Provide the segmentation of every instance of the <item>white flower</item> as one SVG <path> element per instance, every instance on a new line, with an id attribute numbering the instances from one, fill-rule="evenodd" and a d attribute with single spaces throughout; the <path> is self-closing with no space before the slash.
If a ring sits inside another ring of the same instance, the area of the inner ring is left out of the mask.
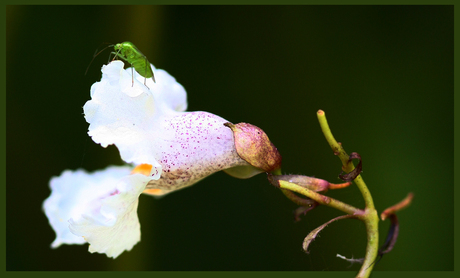
<path id="1" fill-rule="evenodd" d="M 94 141 L 105 147 L 111 144 L 116 145 L 123 160 L 133 166 L 112 167 L 90 174 L 80 170 L 74 172 L 68 171 L 50 180 L 51 195 L 44 203 L 44 209 L 52 227 L 58 236 L 52 244 L 54 248 L 62 244 L 75 244 L 90 243 L 89 251 L 103 253 L 115 258 L 125 250 L 130 250 L 140 239 L 140 226 L 137 215 L 138 196 L 143 193 L 159 196 L 191 185 L 211 174 L 221 170 L 240 178 L 247 178 L 263 171 L 251 166 L 236 154 L 232 129 L 225 126 L 226 120 L 209 112 L 183 112 L 187 106 L 185 89 L 167 72 L 153 68 L 156 84 L 150 78 L 147 82 L 148 89 L 144 84 L 144 78 L 135 72 L 134 85 L 130 69 L 123 70 L 123 62 L 115 61 L 102 68 L 103 76 L 100 82 L 96 82 L 91 89 L 91 100 L 84 105 L 85 118 L 89 124 L 89 134 Z"/>

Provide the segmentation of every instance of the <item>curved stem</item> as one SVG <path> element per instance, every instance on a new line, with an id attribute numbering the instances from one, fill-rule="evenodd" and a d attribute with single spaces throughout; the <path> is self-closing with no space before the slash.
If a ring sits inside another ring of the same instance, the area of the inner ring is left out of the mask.
<path id="1" fill-rule="evenodd" d="M 320 110 L 317 113 L 317 115 L 321 128 L 326 139 L 333 151 L 335 155 L 339 157 L 342 162 L 343 168 L 342 166 L 343 171 L 349 173 L 355 168 L 353 164 L 349 159 L 349 155 L 345 151 L 340 143 L 337 142 L 332 134 L 327 121 L 326 116 L 324 111 Z M 365 206 L 370 209 L 374 209 L 374 205 L 372 197 L 370 193 L 361 176 L 359 175 L 354 181 L 361 192 L 365 201 Z"/>
<path id="2" fill-rule="evenodd" d="M 361 278 L 368 277 L 373 269 L 374 263 L 378 253 L 378 217 L 377 212 L 375 209 L 372 197 L 364 181 L 359 174 L 354 180 L 364 199 L 365 203 L 365 209 L 364 214 L 359 217 L 365 224 L 367 232 L 367 242 L 366 253 L 363 264 L 357 276 Z M 346 153 L 341 144 L 336 141 L 330 130 L 324 111 L 318 110 L 317 115 L 321 128 L 326 139 L 333 151 L 340 159 L 343 165 L 342 170 L 348 173 L 354 169 L 354 165 L 349 159 L 349 155 Z"/>

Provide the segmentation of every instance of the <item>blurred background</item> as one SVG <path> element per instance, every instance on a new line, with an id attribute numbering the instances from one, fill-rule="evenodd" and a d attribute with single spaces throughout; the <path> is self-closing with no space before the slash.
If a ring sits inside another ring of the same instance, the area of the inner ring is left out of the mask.
<path id="1" fill-rule="evenodd" d="M 102 254 L 89 254 L 88 245 L 49 247 L 56 236 L 40 206 L 50 193 L 48 181 L 65 170 L 83 168 L 90 171 L 123 164 L 115 147 L 102 148 L 88 137 L 82 107 L 90 98 L 90 86 L 101 78 L 100 67 L 108 61 L 109 49 L 97 57 L 84 75 L 96 49 L 102 49 L 101 43 L 133 42 L 157 68 L 166 69 L 188 92 L 189 111 L 203 110 L 217 114 L 234 123 L 248 122 L 263 128 L 283 156 L 283 173 L 302 174 L 337 182 L 342 163 L 331 151 L 322 134 L 316 116 L 317 110 L 322 109 L 326 112 L 332 132 L 348 153 L 357 152 L 363 157 L 363 177 L 371 192 L 378 212 L 402 200 L 411 191 L 415 196 L 412 205 L 399 213 L 400 235 L 394 249 L 376 265 L 375 270 L 453 270 L 453 10 L 453 6 L 7 6 L 7 186 L 6 270 L 356 270 L 360 267 L 337 258 L 336 254 L 357 258 L 364 256 L 366 241 L 365 224 L 354 220 L 343 220 L 330 224 L 312 244 L 309 256 L 302 251 L 302 241 L 311 230 L 342 213 L 328 207 L 318 207 L 295 224 L 293 214 L 296 206 L 268 182 L 263 174 L 247 180 L 239 180 L 219 172 L 193 186 L 157 200 L 149 196 L 141 196 L 138 211 L 141 224 L 142 241 L 113 261 Z M 363 207 L 364 202 L 356 185 L 327 194 L 358 207 Z M 384 242 L 390 221 L 380 222 L 380 242 Z"/>

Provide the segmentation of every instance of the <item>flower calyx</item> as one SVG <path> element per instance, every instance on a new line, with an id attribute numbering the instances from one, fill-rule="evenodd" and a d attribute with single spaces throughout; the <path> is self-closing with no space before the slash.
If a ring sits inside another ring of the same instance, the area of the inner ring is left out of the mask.
<path id="1" fill-rule="evenodd" d="M 233 124 L 228 122 L 223 124 L 230 128 L 233 132 L 236 150 L 239 156 L 249 164 L 266 172 L 271 172 L 280 169 L 282 157 L 276 147 L 271 142 L 265 132 L 260 128 L 248 123 L 243 123 Z"/>

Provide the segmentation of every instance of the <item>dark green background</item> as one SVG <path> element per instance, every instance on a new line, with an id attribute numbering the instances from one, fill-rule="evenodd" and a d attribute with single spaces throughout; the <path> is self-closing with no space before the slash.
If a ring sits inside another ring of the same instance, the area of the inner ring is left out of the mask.
<path id="1" fill-rule="evenodd" d="M 142 241 L 115 260 L 87 252 L 88 246 L 62 246 L 54 250 L 49 247 L 55 236 L 41 208 L 43 200 L 49 196 L 48 180 L 66 169 L 84 168 L 91 171 L 122 163 L 115 147 L 103 148 L 88 139 L 82 107 L 89 98 L 90 85 L 100 79 L 100 67 L 107 62 L 109 51 L 97 56 L 85 77 L 85 71 L 95 50 L 103 42 L 132 41 L 157 68 L 165 69 L 187 89 L 190 111 L 203 110 L 217 114 L 232 122 L 249 122 L 264 129 L 283 156 L 283 172 L 310 175 L 336 182 L 341 166 L 339 159 L 334 157 L 321 132 L 316 117 L 316 111 L 321 108 L 326 112 L 332 131 L 348 152 L 359 152 L 363 158 L 363 176 L 372 194 L 379 212 L 404 198 L 411 190 L 415 196 L 413 204 L 399 213 L 400 235 L 395 248 L 376 265 L 375 270 L 453 270 L 453 6 L 96 6 L 8 6 L 7 11 L 7 227 L 6 240 L 7 270 L 353 270 L 360 268 L 335 257 L 337 253 L 354 258 L 364 256 L 366 241 L 364 225 L 356 220 L 344 220 L 329 225 L 312 245 L 310 256 L 302 252 L 301 243 L 308 232 L 341 213 L 328 207 L 320 207 L 307 214 L 300 223 L 294 223 L 292 212 L 296 207 L 260 175 L 248 180 L 237 180 L 223 173 L 212 175 L 194 186 L 157 200 L 149 196 L 141 196 L 139 207 Z M 356 186 L 328 194 L 353 205 L 363 207 L 363 201 Z M 380 237 L 382 243 L 390 223 L 381 222 Z"/>

